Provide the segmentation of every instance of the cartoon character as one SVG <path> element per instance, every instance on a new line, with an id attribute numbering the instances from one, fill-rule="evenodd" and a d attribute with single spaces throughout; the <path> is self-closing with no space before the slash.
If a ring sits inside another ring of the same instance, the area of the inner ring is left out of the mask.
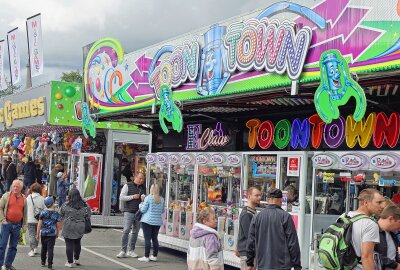
<path id="1" fill-rule="evenodd" d="M 9 149 L 11 148 L 11 143 L 12 141 L 10 137 L 6 137 L 2 139 L 4 140 L 3 144 L 3 151 L 4 153 L 8 153 L 13 150 Z"/>
<path id="2" fill-rule="evenodd" d="M 88 137 L 86 130 L 89 130 L 89 133 L 91 137 L 95 138 L 96 136 L 96 130 L 94 122 L 91 118 L 88 106 L 85 102 L 82 102 L 81 108 L 82 112 L 82 130 L 83 134 L 87 139 Z"/>
<path id="3" fill-rule="evenodd" d="M 375 172 L 373 175 L 374 180 L 373 181 L 374 184 L 378 184 L 380 179 L 380 175 L 379 174 Z"/>
<path id="4" fill-rule="evenodd" d="M 72 143 L 71 144 L 69 143 L 70 139 L 75 135 L 73 133 L 69 131 L 70 132 L 67 132 L 64 136 L 63 145 L 64 143 L 64 148 L 67 152 L 68 151 Z"/>
<path id="5" fill-rule="evenodd" d="M 19 134 L 14 134 L 12 141 L 12 144 L 14 148 L 17 148 L 19 145 L 21 141 L 18 135 Z"/>
<path id="6" fill-rule="evenodd" d="M 36 150 L 36 155 L 37 159 L 41 159 L 43 156 L 47 151 L 48 142 L 49 140 L 49 136 L 44 132 L 40 138 L 38 144 L 38 146 Z"/>
<path id="7" fill-rule="evenodd" d="M 227 52 L 224 46 L 222 37 L 225 35 L 226 30 L 226 26 L 213 25 L 210 30 L 205 33 L 204 36 L 205 45 L 202 50 L 199 77 L 197 83 L 197 92 L 201 95 L 205 96 L 217 94 L 220 94 L 223 88 L 230 77 L 227 66 Z M 205 83 L 205 89 L 201 86 Z"/>
<path id="8" fill-rule="evenodd" d="M 24 142 L 21 141 L 17 148 L 18 150 L 18 154 L 21 159 L 24 157 L 25 157 L 24 150 L 23 152 L 24 146 Z"/>
<path id="9" fill-rule="evenodd" d="M 164 121 L 165 119 L 172 124 L 173 129 L 178 132 L 178 133 L 182 131 L 183 126 L 182 115 L 180 110 L 174 103 L 171 89 L 166 85 L 161 85 L 161 95 L 160 99 L 161 103 L 159 115 L 159 120 L 161 127 L 165 134 L 170 133 Z"/>
<path id="10" fill-rule="evenodd" d="M 348 66 L 345 60 L 338 50 L 328 50 L 321 55 L 320 64 L 321 82 L 314 95 L 314 103 L 318 114 L 324 122 L 331 123 L 333 119 L 338 119 L 340 115 L 338 107 L 346 104 L 352 96 L 354 97 L 356 102 L 356 106 L 353 117 L 356 122 L 360 121 L 364 116 L 366 108 L 366 99 L 364 91 L 358 83 L 351 78 Z"/>

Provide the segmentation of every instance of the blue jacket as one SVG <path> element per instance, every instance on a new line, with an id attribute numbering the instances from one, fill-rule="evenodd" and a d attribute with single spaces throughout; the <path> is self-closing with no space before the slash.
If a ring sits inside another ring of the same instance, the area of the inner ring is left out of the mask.
<path id="1" fill-rule="evenodd" d="M 63 180 L 64 179 L 58 179 L 57 182 L 57 196 L 60 197 L 66 197 L 68 192 L 68 187 L 73 184 Z"/>
<path id="2" fill-rule="evenodd" d="M 164 200 L 161 196 L 160 200 L 160 204 L 156 204 L 152 195 L 147 195 L 143 203 L 140 204 L 140 210 L 143 214 L 141 220 L 141 222 L 148 223 L 146 224 L 157 226 L 162 226 L 163 224 L 162 215 L 164 211 Z"/>

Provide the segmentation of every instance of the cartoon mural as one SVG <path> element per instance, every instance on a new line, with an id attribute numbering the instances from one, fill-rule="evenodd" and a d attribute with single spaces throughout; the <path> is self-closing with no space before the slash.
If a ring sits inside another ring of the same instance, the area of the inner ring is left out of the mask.
<path id="1" fill-rule="evenodd" d="M 367 103 L 364 91 L 358 83 L 352 79 L 346 62 L 338 50 L 329 50 L 322 54 L 320 60 L 321 82 L 314 95 L 314 103 L 317 111 L 322 120 L 327 123 L 331 123 L 333 119 L 338 119 L 340 115 L 338 107 L 346 104 L 352 96 L 354 97 L 356 102 L 356 108 L 353 117 L 356 122 L 360 121 L 363 117 L 365 113 Z"/>
<path id="2" fill-rule="evenodd" d="M 325 51 L 335 49 L 339 51 L 348 64 L 350 71 L 359 73 L 395 69 L 400 68 L 400 20 L 396 1 L 391 1 L 382 5 L 379 1 L 369 0 L 332 0 L 296 1 L 298 4 L 273 0 L 272 5 L 262 10 L 226 23 L 222 22 L 210 27 L 208 31 L 194 32 L 160 47 L 150 47 L 144 51 L 134 52 L 124 56 L 121 44 L 114 39 L 108 38 L 100 40 L 93 45 L 86 60 L 84 77 L 87 97 L 91 113 L 107 113 L 151 106 L 155 102 L 160 105 L 160 88 L 163 83 L 172 89 L 174 100 L 186 100 L 206 98 L 210 95 L 226 95 L 282 86 L 290 86 L 294 80 L 301 82 L 321 81 L 319 63 L 320 57 Z"/>
<path id="3" fill-rule="evenodd" d="M 72 126 L 81 127 L 83 115 L 82 108 L 82 95 L 83 93 L 81 84 L 75 83 L 53 81 L 51 84 L 51 98 L 50 107 L 49 124 L 63 126 Z M 119 122 L 94 122 L 96 128 L 120 130 L 140 131 L 138 127 L 127 123 Z M 93 131 L 88 131 L 93 133 Z"/>

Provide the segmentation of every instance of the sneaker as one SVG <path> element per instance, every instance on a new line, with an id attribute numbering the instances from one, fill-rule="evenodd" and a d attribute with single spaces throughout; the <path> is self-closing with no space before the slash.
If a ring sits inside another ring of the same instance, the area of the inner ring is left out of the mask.
<path id="1" fill-rule="evenodd" d="M 157 261 L 157 257 L 152 255 L 150 255 L 149 260 L 152 261 Z"/>
<path id="2" fill-rule="evenodd" d="M 41 262 L 41 267 L 46 267 L 46 263 L 45 262 Z"/>
<path id="3" fill-rule="evenodd" d="M 53 269 L 52 265 L 48 265 L 48 269 L 49 269 L 53 270 L 54 268 Z"/>
<path id="4" fill-rule="evenodd" d="M 6 268 L 4 269 L 9 270 L 16 270 L 16 268 L 11 265 L 12 266 L 6 266 Z"/>
<path id="5" fill-rule="evenodd" d="M 137 259 L 140 261 L 145 262 L 149 262 L 150 261 L 148 257 L 143 256 L 143 257 Z"/>
<path id="6" fill-rule="evenodd" d="M 74 263 L 76 266 L 80 266 L 81 265 L 79 260 L 74 260 Z"/>
<path id="7" fill-rule="evenodd" d="M 28 256 L 33 257 L 35 256 L 35 254 L 34 250 L 31 250 L 28 254 Z"/>
<path id="8" fill-rule="evenodd" d="M 137 258 L 138 257 L 138 253 L 137 255 L 134 251 L 129 251 L 127 254 L 127 256 L 129 256 L 133 258 Z"/>
<path id="9" fill-rule="evenodd" d="M 127 254 L 123 251 L 121 251 L 117 256 L 117 258 L 126 258 L 127 256 Z"/>
<path id="10" fill-rule="evenodd" d="M 72 268 L 73 267 L 72 263 L 66 262 L 65 265 L 65 267 Z"/>

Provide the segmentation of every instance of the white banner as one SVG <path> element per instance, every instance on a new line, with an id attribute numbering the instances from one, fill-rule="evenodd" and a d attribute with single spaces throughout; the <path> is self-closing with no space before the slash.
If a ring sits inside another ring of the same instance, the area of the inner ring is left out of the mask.
<path id="1" fill-rule="evenodd" d="M 19 83 L 21 75 L 20 74 L 21 69 L 20 66 L 20 54 L 18 42 L 18 28 L 16 28 L 9 32 L 8 32 L 7 36 L 8 48 L 10 60 L 11 73 L 12 83 L 15 84 Z"/>
<path id="2" fill-rule="evenodd" d="M 27 31 L 29 50 L 30 62 L 31 74 L 31 78 L 43 74 L 43 49 L 42 36 L 41 19 L 41 15 L 39 14 L 29 18 L 28 18 L 26 23 L 27 27 Z"/>
<path id="3" fill-rule="evenodd" d="M 5 49 L 4 49 L 6 45 L 5 40 L 1 40 L 0 43 L 0 91 L 5 90 L 7 87 L 4 76 L 4 53 Z"/>

